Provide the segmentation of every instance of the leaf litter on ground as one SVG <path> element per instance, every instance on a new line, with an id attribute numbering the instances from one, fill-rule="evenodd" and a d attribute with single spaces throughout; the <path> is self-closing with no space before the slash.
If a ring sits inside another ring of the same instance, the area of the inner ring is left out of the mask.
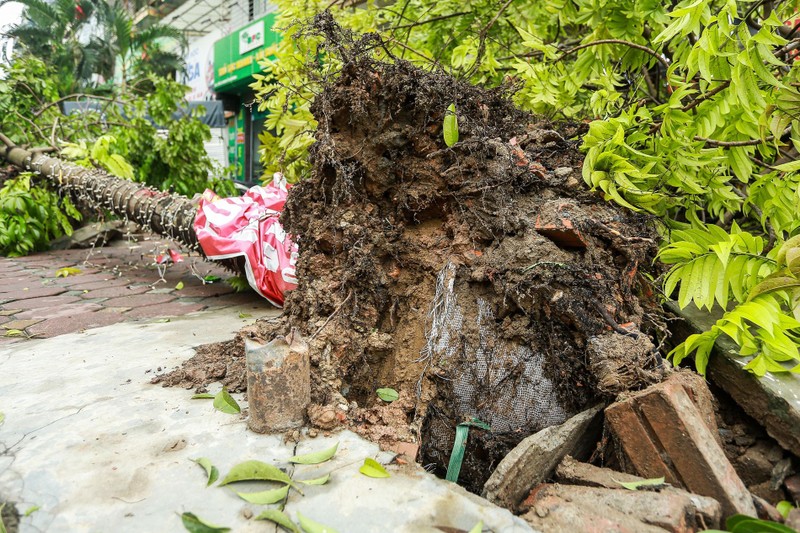
<path id="1" fill-rule="evenodd" d="M 374 460 L 370 458 L 366 458 L 363 465 L 359 468 L 359 472 L 369 477 L 376 478 L 386 478 L 390 477 L 390 475 L 381 464 Z"/>
<path id="2" fill-rule="evenodd" d="M 224 413 L 231 414 L 236 414 L 241 412 L 241 408 L 233 397 L 223 388 L 214 398 L 213 405 L 216 409 Z"/>
<path id="3" fill-rule="evenodd" d="M 201 458 L 193 459 L 191 460 L 199 465 L 204 469 L 207 475 L 207 487 L 211 485 L 218 479 L 219 475 L 219 471 L 211 462 L 208 458 L 202 457 Z"/>
<path id="4" fill-rule="evenodd" d="M 323 450 L 302 455 L 297 455 L 287 459 L 290 463 L 310 465 L 322 463 L 332 458 L 335 454 L 338 448 L 339 442 L 330 448 Z"/>
<path id="5" fill-rule="evenodd" d="M 186 530 L 192 533 L 224 533 L 232 530 L 228 527 L 218 526 L 209 523 L 198 517 L 194 513 L 186 512 L 181 515 L 182 523 Z"/>

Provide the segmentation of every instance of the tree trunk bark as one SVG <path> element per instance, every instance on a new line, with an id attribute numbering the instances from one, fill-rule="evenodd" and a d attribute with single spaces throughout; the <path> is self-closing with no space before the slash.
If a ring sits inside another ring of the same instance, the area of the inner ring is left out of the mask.
<path id="1" fill-rule="evenodd" d="M 87 201 L 90 205 L 105 209 L 122 218 L 139 224 L 160 235 L 179 242 L 186 247 L 202 252 L 192 225 L 198 208 L 187 198 L 181 195 L 163 192 L 141 184 L 112 176 L 101 170 L 82 167 L 39 153 L 35 153 L 16 147 L 0 146 L 0 156 L 22 170 L 38 173 L 47 178 L 62 191 L 78 201 Z M 225 264 L 230 268 L 232 264 Z"/>

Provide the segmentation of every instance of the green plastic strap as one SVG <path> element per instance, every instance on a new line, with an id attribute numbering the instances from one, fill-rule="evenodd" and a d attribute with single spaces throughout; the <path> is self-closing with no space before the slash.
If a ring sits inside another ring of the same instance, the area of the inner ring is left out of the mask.
<path id="1" fill-rule="evenodd" d="M 447 480 L 455 483 L 458 479 L 462 465 L 466 448 L 470 427 L 477 427 L 488 431 L 491 429 L 489 425 L 475 418 L 473 418 L 457 425 L 456 428 L 454 443 L 451 453 L 446 476 Z"/>

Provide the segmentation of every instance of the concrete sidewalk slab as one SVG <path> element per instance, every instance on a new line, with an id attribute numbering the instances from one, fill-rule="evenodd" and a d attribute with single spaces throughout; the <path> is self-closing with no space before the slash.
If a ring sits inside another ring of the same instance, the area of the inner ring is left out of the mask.
<path id="1" fill-rule="evenodd" d="M 387 466 L 393 477 L 375 480 L 357 473 L 366 456 L 386 463 L 392 457 L 349 431 L 285 445 L 282 435 L 258 435 L 247 430 L 244 417 L 215 411 L 210 400 L 191 400 L 191 391 L 148 384 L 155 368 L 169 369 L 189 357 L 198 344 L 232 339 L 234 332 L 257 317 L 251 306 L 217 309 L 156 323 L 125 323 L 49 339 L 34 340 L 0 348 L 0 409 L 6 416 L 0 428 L 0 498 L 15 502 L 21 513 L 35 504 L 42 508 L 20 522 L 20 532 L 183 532 L 179 514 L 190 511 L 211 522 L 231 527 L 234 532 L 277 531 L 272 523 L 247 519 L 267 508 L 246 503 L 226 487 L 205 487 L 205 472 L 190 459 L 207 456 L 224 476 L 233 465 L 253 458 L 285 468 L 288 456 L 324 449 L 339 441 L 339 451 L 332 461 L 313 466 L 298 466 L 291 474 L 300 480 L 332 473 L 328 485 L 303 487 L 305 497 L 292 491 L 285 510 L 294 519 L 298 511 L 341 532 L 427 532 L 439 526 L 468 530 L 480 520 L 493 531 L 532 531 L 520 518 L 413 466 Z M 240 491 L 263 490 L 266 486 L 248 482 Z M 254 318 L 242 319 L 239 314 L 243 309 Z M 241 395 L 234 395 L 243 407 L 247 404 Z"/>

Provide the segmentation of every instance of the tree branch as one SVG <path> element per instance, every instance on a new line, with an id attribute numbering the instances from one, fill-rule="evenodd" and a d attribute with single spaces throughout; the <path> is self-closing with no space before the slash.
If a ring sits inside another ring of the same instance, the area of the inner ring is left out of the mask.
<path id="1" fill-rule="evenodd" d="M 561 57 L 556 61 L 561 61 L 567 56 L 580 50 L 594 46 L 609 44 L 618 44 L 627 46 L 631 48 L 637 49 L 646 53 L 657 59 L 665 69 L 669 69 L 669 64 L 666 59 L 661 56 L 655 51 L 643 45 L 642 45 L 628 41 L 616 39 L 605 39 L 583 44 L 573 48 L 563 53 Z"/>

